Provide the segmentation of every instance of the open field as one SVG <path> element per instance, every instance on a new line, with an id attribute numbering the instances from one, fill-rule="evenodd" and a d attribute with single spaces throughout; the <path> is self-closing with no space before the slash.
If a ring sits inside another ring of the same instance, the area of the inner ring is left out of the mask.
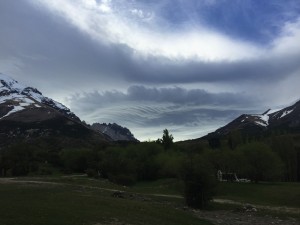
<path id="1" fill-rule="evenodd" d="M 82 181 L 94 183 L 97 182 L 86 179 L 82 179 L 76 183 L 74 180 L 70 182 L 71 179 L 67 179 L 63 183 L 61 178 L 50 181 L 50 179 L 34 179 L 30 180 L 27 178 L 14 180 L 2 179 L 0 185 L 0 224 L 3 225 L 51 225 L 76 225 L 137 224 L 147 224 L 151 225 L 164 224 L 174 224 L 209 225 L 210 223 L 198 218 L 189 212 L 177 209 L 174 204 L 179 205 L 183 205 L 182 198 L 178 203 L 172 202 L 166 202 L 165 198 L 153 198 L 136 195 L 129 195 L 124 198 L 120 198 L 112 197 L 113 190 L 107 190 L 109 185 L 105 186 L 101 190 L 101 184 L 106 182 L 99 182 L 99 185 L 92 186 L 80 183 Z"/>
<path id="2" fill-rule="evenodd" d="M 165 179 L 152 182 L 142 182 L 130 187 L 119 186 L 104 180 L 91 179 L 80 175 L 70 176 L 29 177 L 17 178 L 0 178 L 0 225 L 17 225 L 21 224 L 40 225 L 72 225 L 85 225 L 157 224 L 194 224 L 201 225 L 212 224 L 208 220 L 215 224 L 225 224 L 229 221 L 233 224 L 237 224 L 247 216 L 252 215 L 249 224 L 299 224 L 299 218 L 298 211 L 288 213 L 274 210 L 284 206 L 296 210 L 300 210 L 299 199 L 300 183 L 272 183 L 252 184 L 222 183 L 218 185 L 216 200 L 221 200 L 221 203 L 213 203 L 209 211 L 184 210 L 184 200 L 182 196 L 182 185 L 177 179 Z M 237 211 L 245 203 L 250 203 L 257 207 L 258 212 L 248 213 Z M 118 190 L 125 192 L 121 199 L 112 196 Z M 286 219 L 282 222 L 281 218 Z"/>
<path id="3" fill-rule="evenodd" d="M 218 184 L 215 198 L 219 199 L 223 199 L 230 200 L 243 203 L 248 203 L 261 205 L 274 206 L 282 206 L 298 208 L 300 209 L 300 183 L 290 183 L 286 182 L 276 183 L 257 183 L 259 184 L 251 183 L 237 183 L 223 182 Z M 132 188 L 138 192 L 149 193 L 159 193 L 173 195 L 182 195 L 182 191 L 183 186 L 180 182 L 175 179 L 165 179 L 152 182 L 143 182 L 139 183 Z"/>
<path id="4" fill-rule="evenodd" d="M 282 206 L 300 208 L 300 183 L 261 183 L 257 184 L 251 183 L 222 183 L 218 185 L 217 194 L 216 198 L 228 199 L 241 202 L 248 203 L 263 205 L 274 206 Z"/>

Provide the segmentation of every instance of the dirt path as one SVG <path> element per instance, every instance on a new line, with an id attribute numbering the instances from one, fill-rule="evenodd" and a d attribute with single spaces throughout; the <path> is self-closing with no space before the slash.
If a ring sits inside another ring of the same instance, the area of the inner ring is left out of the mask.
<path id="1" fill-rule="evenodd" d="M 300 215 L 300 208 L 296 208 L 281 206 L 269 206 L 261 205 L 251 204 L 253 207 L 259 210 L 259 209 L 275 211 L 280 212 L 291 213 Z M 244 203 L 235 201 L 226 199 L 214 199 L 213 202 L 224 204 L 228 204 L 240 206 L 244 206 L 246 204 Z"/>
<path id="2" fill-rule="evenodd" d="M 216 225 L 299 225 L 300 221 L 293 218 L 289 218 L 284 220 L 280 219 L 277 217 L 273 217 L 268 215 L 262 216 L 255 215 L 254 213 L 244 212 L 237 212 L 225 210 L 220 210 L 216 211 L 194 211 L 194 214 L 200 218 L 207 220 L 211 222 Z"/>

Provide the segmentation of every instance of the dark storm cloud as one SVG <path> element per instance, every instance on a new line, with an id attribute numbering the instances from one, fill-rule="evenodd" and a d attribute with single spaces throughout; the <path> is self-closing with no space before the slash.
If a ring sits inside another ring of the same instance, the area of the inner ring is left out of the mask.
<path id="1" fill-rule="evenodd" d="M 111 116 L 118 120 L 124 120 L 124 113 L 134 120 L 132 121 L 140 120 L 135 117 L 138 116 L 143 123 L 141 118 L 148 118 L 144 121 L 144 125 L 171 123 L 176 124 L 181 124 L 197 122 L 201 116 L 209 117 L 214 120 L 217 117 L 225 117 L 237 111 L 231 108 L 239 109 L 244 108 L 254 108 L 259 105 L 259 101 L 241 93 L 210 93 L 204 90 L 198 89 L 194 89 L 190 90 L 178 87 L 166 88 L 150 88 L 142 86 L 130 86 L 126 93 L 115 91 L 85 93 L 75 95 L 68 100 L 71 107 L 81 115 L 90 115 L 89 120 L 93 120 L 92 115 L 98 111 L 106 111 L 107 108 L 114 108 L 119 110 L 114 110 Z"/>
<path id="2" fill-rule="evenodd" d="M 177 87 L 163 88 L 156 88 L 141 86 L 130 86 L 126 92 L 113 91 L 101 92 L 96 92 L 77 94 L 68 99 L 68 103 L 75 112 L 87 121 L 94 122 L 115 122 L 135 130 L 135 134 L 140 138 L 146 138 L 139 130 L 143 128 L 149 130 L 156 130 L 151 134 L 147 134 L 149 138 L 158 137 L 161 128 L 170 128 L 176 136 L 178 140 L 182 139 L 187 130 L 190 134 L 194 131 L 194 135 L 189 137 L 199 137 L 206 132 L 211 131 L 217 127 L 214 126 L 220 126 L 231 120 L 247 110 L 247 113 L 258 112 L 252 109 L 260 108 L 261 101 L 242 93 L 210 93 L 201 89 L 193 89 L 191 90 Z"/>
<path id="3" fill-rule="evenodd" d="M 77 94 L 72 96 L 69 100 L 76 103 L 81 102 L 88 105 L 89 104 L 93 105 L 98 106 L 106 105 L 108 103 L 112 103 L 116 104 L 127 101 L 145 102 L 165 103 L 169 103 L 183 105 L 211 105 L 209 106 L 217 105 L 218 107 L 235 105 L 236 106 L 245 106 L 250 104 L 253 106 L 254 103 L 258 103 L 257 100 L 250 97 L 242 93 L 210 93 L 202 89 L 187 89 L 178 87 L 160 88 L 155 88 L 135 85 L 129 87 L 126 93 L 118 91 L 110 91 L 100 92 L 96 91 L 88 93 Z"/>
<path id="4" fill-rule="evenodd" d="M 0 42 L 0 71 L 12 76 L 17 80 L 32 85 L 49 94 L 66 90 L 71 89 L 72 91 L 87 87 L 95 88 L 100 84 L 106 83 L 107 80 L 121 79 L 125 72 L 125 68 L 128 70 L 132 67 L 128 61 L 128 48 L 120 45 L 108 45 L 104 43 L 97 43 L 68 24 L 63 22 L 49 12 L 33 7 L 26 1 L 0 1 L 0 25 L 1 29 Z"/>
<path id="5" fill-rule="evenodd" d="M 194 61 L 182 62 L 173 62 L 162 58 L 159 60 L 156 59 L 144 61 L 143 60 L 133 63 L 134 67 L 123 68 L 128 70 L 124 70 L 124 74 L 128 80 L 133 82 L 158 83 L 172 83 L 174 84 L 200 82 L 243 82 L 247 81 L 264 82 L 276 82 L 285 79 L 294 72 L 300 70 L 300 53 L 284 57 L 271 57 L 234 62 L 198 62 Z"/>
<path id="6" fill-rule="evenodd" d="M 245 99 L 239 97 L 238 98 L 239 94 L 227 93 L 210 93 L 204 90 L 200 89 L 192 89 L 190 90 L 178 87 L 166 88 L 147 88 L 143 86 L 131 86 L 128 90 L 128 99 L 136 101 L 153 101 L 162 103 L 167 102 L 178 104 L 199 105 L 204 104 L 215 105 L 213 104 L 220 105 L 224 105 L 233 104 L 240 105 L 244 102 L 246 104 Z M 249 103 L 250 100 L 248 99 L 247 103 Z"/>

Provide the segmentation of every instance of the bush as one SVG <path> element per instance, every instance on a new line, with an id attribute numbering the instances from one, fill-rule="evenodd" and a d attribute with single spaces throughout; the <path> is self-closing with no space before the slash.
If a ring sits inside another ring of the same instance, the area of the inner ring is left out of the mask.
<path id="1" fill-rule="evenodd" d="M 187 157 L 183 164 L 181 174 L 184 184 L 184 194 L 187 205 L 193 208 L 205 208 L 211 199 L 215 192 L 215 188 L 217 183 L 215 178 L 214 171 L 211 164 L 204 160 L 199 156 L 191 155 Z"/>

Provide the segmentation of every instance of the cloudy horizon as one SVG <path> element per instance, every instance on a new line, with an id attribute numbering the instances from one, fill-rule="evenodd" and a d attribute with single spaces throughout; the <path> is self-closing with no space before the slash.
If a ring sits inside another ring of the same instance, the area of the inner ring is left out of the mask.
<path id="1" fill-rule="evenodd" d="M 138 0 L 14 0 L 12 1 L 0 1 L 0 71 L 25 84 L 36 87 L 45 95 L 61 102 L 67 106 L 82 119 L 89 123 L 97 122 L 116 123 L 128 127 L 139 140 L 158 139 L 161 135 L 163 129 L 168 128 L 177 141 L 200 137 L 224 125 L 243 113 L 261 113 L 269 108 L 276 109 L 290 104 L 300 99 L 300 7 L 299 0 L 242 0 Z"/>

